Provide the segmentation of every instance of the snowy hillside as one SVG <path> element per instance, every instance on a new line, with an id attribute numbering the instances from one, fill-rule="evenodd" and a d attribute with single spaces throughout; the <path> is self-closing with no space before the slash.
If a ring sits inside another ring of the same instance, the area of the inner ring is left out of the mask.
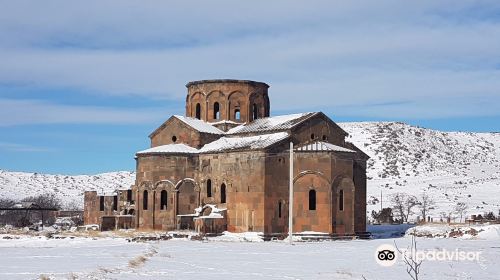
<path id="1" fill-rule="evenodd" d="M 64 205 L 71 203 L 76 203 L 83 206 L 83 192 L 86 190 L 95 190 L 101 193 L 106 193 L 111 192 L 118 188 L 127 188 L 135 182 L 135 173 L 125 171 L 99 174 L 95 175 L 80 175 L 76 176 L 56 175 L 52 175 L 35 173 L 11 172 L 0 170 L 0 193 L 1 197 L 16 200 L 22 199 L 28 196 L 32 196 L 44 193 L 56 193 L 62 200 Z"/>
<path id="2" fill-rule="evenodd" d="M 343 123 L 339 124 L 350 134 L 348 139 L 368 154 L 371 158 L 368 163 L 368 210 L 380 209 L 379 199 L 382 191 L 384 207 L 389 206 L 389 198 L 392 193 L 403 192 L 419 196 L 425 191 L 435 200 L 437 209 L 430 214 L 437 218 L 442 211 L 448 212 L 452 211 L 457 202 L 465 202 L 468 206 L 467 214 L 482 213 L 486 211 L 493 211 L 496 215 L 500 208 L 500 133 L 479 133 L 443 132 L 411 126 L 403 123 L 391 122 L 362 122 L 358 123 Z"/>
<path id="3" fill-rule="evenodd" d="M 402 123 L 388 122 L 367 122 L 363 123 L 344 123 L 340 124 L 350 135 L 348 140 L 354 143 L 371 157 L 368 170 L 368 210 L 380 209 L 380 194 L 382 190 L 384 206 L 389 206 L 389 196 L 396 192 L 405 192 L 418 196 L 425 191 L 437 202 L 437 208 L 431 216 L 438 217 L 441 211 L 450 211 L 457 202 L 466 202 L 469 207 L 468 214 L 492 211 L 496 214 L 500 207 L 500 133 L 476 133 L 442 132 L 410 126 Z M 53 191 L 60 195 L 66 203 L 73 201 L 83 204 L 83 191 L 92 189 L 101 192 L 110 192 L 117 188 L 128 187 L 133 184 L 136 175 L 131 172 L 120 172 L 101 174 L 92 176 L 84 175 L 77 176 L 51 175 L 32 173 L 10 172 L 0 170 L 0 193 L 2 197 L 17 199 L 36 194 Z"/>

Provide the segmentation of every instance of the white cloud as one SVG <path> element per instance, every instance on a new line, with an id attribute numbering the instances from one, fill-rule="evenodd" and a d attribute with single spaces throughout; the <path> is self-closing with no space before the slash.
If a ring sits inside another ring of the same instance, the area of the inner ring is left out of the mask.
<path id="1" fill-rule="evenodd" d="M 157 109 L 142 110 L 132 109 L 121 109 L 106 107 L 64 105 L 51 103 L 34 100 L 22 100 L 0 99 L 0 126 L 6 126 L 36 124 L 53 124 L 76 123 L 87 124 L 85 123 L 96 124 L 128 124 L 149 123 L 164 118 L 165 114 Z"/>
<path id="2" fill-rule="evenodd" d="M 232 1 L 184 1 L 180 4 L 161 1 L 146 5 L 142 2 L 103 1 L 65 4 L 67 2 L 31 3 L 29 10 L 19 2 L 8 1 L 0 17 L 0 83 L 17 83 L 46 88 L 57 87 L 74 88 L 96 94 L 135 95 L 146 98 L 184 100 L 186 81 L 199 79 L 220 78 L 252 79 L 269 82 L 273 109 L 282 111 L 319 109 L 339 114 L 398 118 L 403 117 L 428 118 L 489 115 L 500 113 L 500 72 L 500 19 L 492 16 L 500 7 L 496 1 L 477 3 L 473 1 L 420 1 L 409 4 L 403 1 L 378 1 L 374 2 L 352 1 L 249 1 L 236 4 Z M 117 112 L 92 109 L 108 119 L 141 119 L 142 114 Z"/>
<path id="3" fill-rule="evenodd" d="M 17 152 L 48 152 L 53 151 L 53 149 L 41 147 L 37 147 L 29 145 L 20 144 L 16 143 L 0 142 L 0 151 Z"/>

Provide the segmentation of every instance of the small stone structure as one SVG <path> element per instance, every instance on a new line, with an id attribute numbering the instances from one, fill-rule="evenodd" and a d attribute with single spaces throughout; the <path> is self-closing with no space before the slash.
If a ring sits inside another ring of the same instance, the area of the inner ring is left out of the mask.
<path id="1" fill-rule="evenodd" d="M 270 103 L 267 84 L 259 82 L 242 80 L 205 80 L 187 83 L 186 116 L 172 116 L 149 135 L 152 147 L 136 153 L 136 182 L 128 192 L 132 192 L 128 206 L 133 205 L 134 225 L 137 229 L 172 230 L 188 228 L 207 233 L 225 230 L 233 232 L 257 231 L 269 236 L 285 234 L 288 230 L 289 164 L 289 143 L 293 142 L 296 148 L 294 155 L 294 171 L 293 232 L 315 231 L 332 235 L 350 235 L 361 234 L 366 231 L 366 163 L 368 156 L 346 139 L 347 133 L 323 113 L 315 112 L 270 117 Z M 120 192 L 117 199 L 89 192 L 85 194 L 85 223 L 100 223 L 103 216 L 116 215 L 124 210 Z M 205 215 L 206 205 L 213 205 L 214 209 L 226 209 L 218 213 L 221 217 Z M 116 199 L 119 204 L 113 211 L 105 206 L 113 204 Z M 101 211 L 94 205 L 103 200 L 105 204 Z"/>
<path id="2" fill-rule="evenodd" d="M 135 218 L 134 214 L 135 210 L 135 201 L 133 198 L 133 194 L 132 189 L 123 189 L 121 190 L 117 190 L 115 193 L 98 195 L 97 191 L 86 191 L 84 195 L 84 211 L 83 215 L 84 219 L 84 224 L 87 225 L 94 224 L 99 225 L 101 230 L 105 230 L 128 229 L 135 228 Z"/>

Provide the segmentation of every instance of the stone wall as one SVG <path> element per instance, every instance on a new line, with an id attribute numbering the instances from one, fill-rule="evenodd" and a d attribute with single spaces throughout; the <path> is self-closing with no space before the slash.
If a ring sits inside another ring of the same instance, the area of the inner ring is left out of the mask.
<path id="1" fill-rule="evenodd" d="M 84 224 L 97 224 L 103 227 L 103 217 L 109 217 L 127 214 L 127 190 L 119 190 L 116 195 L 97 195 L 97 191 L 86 191 L 84 195 Z"/>
<path id="2" fill-rule="evenodd" d="M 85 191 L 84 196 L 84 224 L 88 225 L 91 224 L 100 224 L 99 202 L 98 198 L 97 193 L 96 191 Z"/>
<path id="3" fill-rule="evenodd" d="M 354 183 L 356 188 L 355 199 L 355 228 L 354 228 L 356 232 L 366 232 L 366 203 L 367 189 L 366 166 L 366 160 L 359 160 L 359 159 L 355 161 L 354 168 Z"/>
<path id="4" fill-rule="evenodd" d="M 355 176 L 353 172 L 354 155 L 350 153 L 316 152 L 295 152 L 294 169 L 294 174 L 296 181 L 294 185 L 294 232 L 313 231 L 331 233 L 350 233 L 366 231 L 366 177 L 363 181 L 364 169 L 360 166 Z M 266 159 L 265 223 L 265 234 L 276 234 L 288 231 L 288 191 L 289 153 L 278 153 Z M 316 210 L 309 210 L 309 190 L 314 190 L 316 195 Z M 338 192 L 343 189 L 344 206 L 341 212 L 339 209 L 339 199 Z M 348 178 L 341 182 L 335 182 L 336 178 Z M 357 178 L 355 183 L 352 178 Z"/>
<path id="5" fill-rule="evenodd" d="M 205 154 L 197 156 L 141 156 L 137 158 L 137 172 L 135 192 L 137 197 L 136 202 L 137 221 L 139 228 L 176 229 L 176 214 L 192 214 L 199 204 L 216 204 L 221 208 L 227 208 L 228 229 L 236 232 L 251 231 L 264 231 L 264 169 L 265 157 L 263 152 L 237 152 L 225 154 Z M 168 203 L 166 209 L 160 209 L 162 189 L 168 193 Z M 226 203 L 222 202 L 222 189 L 225 189 Z M 147 193 L 147 210 L 144 206 L 144 197 Z M 211 187 L 210 194 L 208 190 L 209 179 Z M 184 183 L 180 180 L 188 178 Z"/>
<path id="6" fill-rule="evenodd" d="M 240 152 L 206 155 L 200 155 L 200 171 L 196 177 L 201 184 L 201 199 L 203 203 L 216 203 L 221 208 L 227 207 L 228 230 L 235 232 L 254 231 L 264 231 L 264 177 L 265 153 L 256 151 L 251 152 Z M 221 190 L 223 183 L 226 189 L 226 203 L 221 203 Z M 212 198 L 207 197 L 207 182 L 210 178 L 212 186 Z"/>
<path id="7" fill-rule="evenodd" d="M 200 119 L 210 122 L 222 120 L 229 120 L 239 122 L 249 122 L 254 120 L 253 111 L 253 105 L 256 105 L 258 113 L 258 118 L 268 117 L 270 114 L 270 107 L 268 93 L 268 85 L 264 83 L 250 81 L 234 80 L 209 80 L 205 81 L 200 81 L 192 82 L 187 85 L 188 90 L 188 94 L 186 98 L 186 116 L 197 118 L 197 106 L 199 106 Z M 214 104 L 219 103 L 219 118 L 215 119 Z M 239 110 L 240 119 L 236 118 L 235 110 Z"/>
<path id="8" fill-rule="evenodd" d="M 135 203 L 136 223 L 140 229 L 149 229 L 172 230 L 178 228 L 176 214 L 193 214 L 195 208 L 202 204 L 215 204 L 220 208 L 227 208 L 227 229 L 234 232 L 257 231 L 272 234 L 288 232 L 288 152 L 267 151 L 262 151 L 191 155 L 156 155 L 138 156 L 137 161 L 136 185 L 133 189 Z M 334 233 L 350 233 L 366 231 L 366 190 L 365 161 L 352 153 L 310 152 L 295 152 L 294 171 L 296 179 L 294 187 L 294 232 L 311 231 Z M 86 213 L 99 207 L 98 197 L 91 199 L 92 194 L 87 194 L 86 201 L 97 201 L 95 206 L 86 202 Z M 316 209 L 309 209 L 309 194 L 311 190 L 315 191 Z M 343 190 L 344 208 L 339 210 L 339 190 Z M 112 213 L 98 211 L 92 216 L 109 215 Z M 283 143 L 277 150 L 284 151 L 287 143 Z M 144 197 L 146 193 L 148 207 L 144 209 Z M 225 203 L 222 199 L 223 187 L 225 191 Z M 161 199 L 164 191 L 166 199 Z M 113 197 L 105 197 L 107 202 Z M 207 191 L 210 184 L 211 192 Z"/>
<path id="9" fill-rule="evenodd" d="M 189 181 L 184 182 L 180 180 L 188 178 L 194 178 L 198 157 L 190 155 L 172 155 L 170 156 L 160 155 L 137 156 L 137 163 L 136 186 L 133 190 L 136 197 L 136 223 L 140 229 L 158 229 L 171 230 L 176 228 L 176 215 L 177 211 L 185 212 L 188 210 L 194 210 L 198 205 L 197 196 L 193 184 Z M 166 207 L 162 207 L 162 191 L 166 191 Z M 179 195 L 183 202 L 187 202 L 180 205 L 175 205 Z M 147 194 L 147 208 L 145 205 L 145 194 Z M 174 188 L 179 184 L 180 193 Z M 188 192 L 187 199 L 184 199 Z"/>
<path id="10" fill-rule="evenodd" d="M 288 226 L 289 176 L 289 153 L 278 152 L 277 153 L 267 157 L 265 165 L 265 227 L 264 232 L 267 234 L 283 233 L 288 231 Z"/>
<path id="11" fill-rule="evenodd" d="M 339 126 L 332 122 L 328 120 L 321 114 L 311 118 L 293 129 L 292 133 L 294 141 L 297 145 L 311 142 L 316 141 L 321 141 L 331 143 L 340 146 L 345 147 L 345 138 L 346 134 Z"/>

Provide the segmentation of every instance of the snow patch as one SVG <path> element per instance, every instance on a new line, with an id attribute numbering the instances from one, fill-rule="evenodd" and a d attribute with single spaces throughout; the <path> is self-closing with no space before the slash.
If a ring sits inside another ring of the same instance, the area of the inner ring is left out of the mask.
<path id="1" fill-rule="evenodd" d="M 173 116 L 198 131 L 203 133 L 216 134 L 224 134 L 225 132 L 215 127 L 211 124 L 201 120 L 194 118 L 177 115 Z"/>
<path id="2" fill-rule="evenodd" d="M 265 118 L 258 119 L 246 124 L 230 129 L 226 134 L 248 133 L 253 132 L 260 132 L 282 130 L 288 130 L 301 121 L 318 113 L 314 112 L 310 112 L 304 113 L 285 115 Z"/>
<path id="3" fill-rule="evenodd" d="M 140 151 L 136 153 L 137 155 L 150 154 L 160 154 L 164 153 L 181 154 L 195 154 L 199 152 L 199 150 L 197 149 L 184 144 L 170 144 L 166 145 L 163 145 Z"/>

